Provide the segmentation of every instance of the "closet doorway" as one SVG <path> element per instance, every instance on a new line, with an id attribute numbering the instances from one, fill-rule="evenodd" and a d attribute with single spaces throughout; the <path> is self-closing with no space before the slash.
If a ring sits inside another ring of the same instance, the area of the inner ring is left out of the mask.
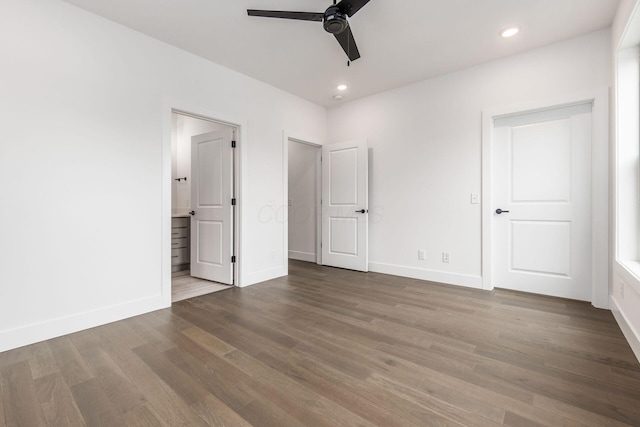
<path id="1" fill-rule="evenodd" d="M 288 158 L 288 258 L 291 259 L 321 264 L 321 235 L 320 231 L 321 217 L 321 146 L 306 142 L 289 138 L 287 142 Z"/>
<path id="2" fill-rule="evenodd" d="M 234 253 L 235 216 L 234 149 L 237 130 L 234 126 L 186 113 L 174 111 L 172 115 L 171 147 L 172 151 L 172 184 L 171 273 L 172 302 L 183 300 L 230 288 L 234 282 L 232 257 Z"/>

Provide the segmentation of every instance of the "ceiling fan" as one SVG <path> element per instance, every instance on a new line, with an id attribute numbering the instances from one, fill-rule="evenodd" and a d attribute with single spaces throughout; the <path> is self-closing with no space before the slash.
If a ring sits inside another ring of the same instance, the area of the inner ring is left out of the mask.
<path id="1" fill-rule="evenodd" d="M 247 9 L 248 16 L 303 20 L 319 22 L 323 22 L 325 31 L 334 35 L 336 39 L 348 57 L 351 62 L 361 57 L 347 19 L 347 17 L 351 17 L 370 1 L 368 0 L 342 0 L 338 3 L 334 0 L 332 5 L 327 8 L 325 12 L 321 13 L 286 11 L 278 11 Z"/>

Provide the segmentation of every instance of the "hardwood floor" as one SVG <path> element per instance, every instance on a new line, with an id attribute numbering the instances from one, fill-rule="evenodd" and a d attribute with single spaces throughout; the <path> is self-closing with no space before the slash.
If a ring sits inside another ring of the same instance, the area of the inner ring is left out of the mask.
<path id="1" fill-rule="evenodd" d="M 290 261 L 290 276 L 242 289 L 236 288 L 176 303 L 170 308 L 0 354 L 0 425 L 13 426 L 69 425 L 196 426 L 219 425 L 229 426 L 426 426 L 453 425 L 476 426 L 595 426 L 640 425 L 640 367 L 609 311 L 598 310 L 585 303 L 502 290 L 487 292 L 371 273 L 365 274 Z"/>
<path id="2" fill-rule="evenodd" d="M 196 297 L 223 290 L 229 289 L 230 286 L 190 276 L 190 271 L 188 270 L 177 271 L 172 273 L 172 303 Z"/>

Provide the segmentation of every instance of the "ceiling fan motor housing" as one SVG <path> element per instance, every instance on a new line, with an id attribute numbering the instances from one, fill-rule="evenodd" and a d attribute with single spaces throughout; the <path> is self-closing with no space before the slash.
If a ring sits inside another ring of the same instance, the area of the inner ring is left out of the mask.
<path id="1" fill-rule="evenodd" d="M 349 25 L 346 16 L 342 13 L 338 7 L 334 6 L 330 6 L 325 12 L 324 17 L 324 21 L 323 23 L 325 31 L 332 34 L 338 34 L 345 30 Z"/>

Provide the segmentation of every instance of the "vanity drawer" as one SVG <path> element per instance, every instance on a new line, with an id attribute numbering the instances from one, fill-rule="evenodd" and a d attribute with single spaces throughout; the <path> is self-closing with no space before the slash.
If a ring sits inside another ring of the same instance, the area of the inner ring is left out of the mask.
<path id="1" fill-rule="evenodd" d="M 188 239 L 187 237 L 183 237 L 179 238 L 173 237 L 171 243 L 171 248 L 174 249 L 188 248 Z"/>
<path id="2" fill-rule="evenodd" d="M 171 266 L 188 266 L 190 259 L 189 249 L 190 245 L 189 240 L 190 218 L 177 217 L 179 218 L 172 218 L 171 239 Z M 181 267 L 176 267 L 176 269 L 172 269 L 172 271 L 177 271 L 181 269 Z"/>
<path id="3" fill-rule="evenodd" d="M 189 256 L 188 249 L 186 248 L 182 248 L 180 249 L 172 249 L 171 253 L 172 257 L 172 261 L 171 264 L 174 265 L 178 265 L 182 264 L 189 263 Z"/>
<path id="4" fill-rule="evenodd" d="M 188 235 L 188 228 L 184 227 L 180 228 L 172 228 L 171 231 L 171 235 L 172 239 L 181 238 L 186 238 Z"/>
<path id="5" fill-rule="evenodd" d="M 190 223 L 190 218 L 172 218 L 172 228 L 177 228 L 188 227 Z"/>

